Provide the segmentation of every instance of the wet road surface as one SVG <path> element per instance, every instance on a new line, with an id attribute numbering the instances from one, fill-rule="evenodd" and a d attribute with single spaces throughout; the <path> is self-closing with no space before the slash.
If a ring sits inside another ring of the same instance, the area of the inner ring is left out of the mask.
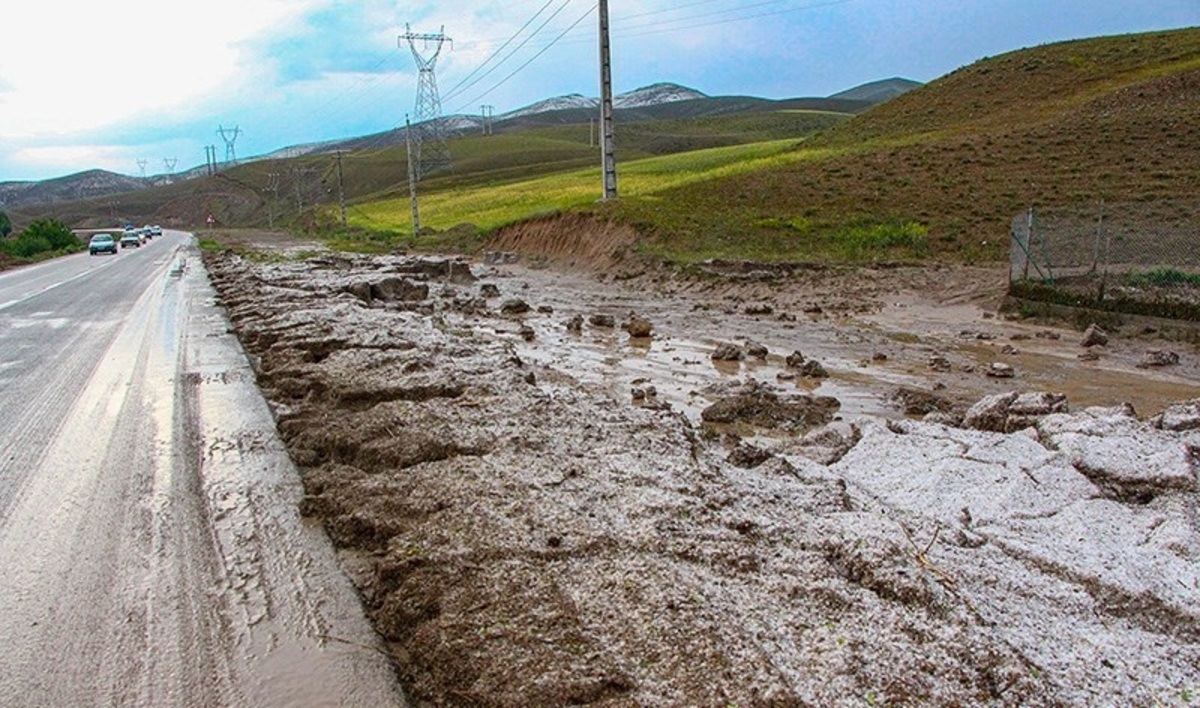
<path id="1" fill-rule="evenodd" d="M 0 637 L 0 695 L 5 705 L 301 706 L 314 705 L 404 705 L 389 662 L 321 530 L 297 516 L 300 482 L 278 439 L 248 364 L 208 286 L 192 237 L 171 231 L 142 248 L 110 256 L 76 255 L 0 274 L 0 606 Z"/>

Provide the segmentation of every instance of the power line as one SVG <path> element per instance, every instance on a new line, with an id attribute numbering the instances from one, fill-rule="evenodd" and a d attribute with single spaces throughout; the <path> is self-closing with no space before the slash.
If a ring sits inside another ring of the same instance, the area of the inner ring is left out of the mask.
<path id="1" fill-rule="evenodd" d="M 548 0 L 545 4 L 511 36 L 506 40 L 482 62 L 449 90 L 447 96 L 450 97 L 472 77 L 492 60 L 523 32 L 543 12 L 555 1 L 553 0 Z"/>
<path id="2" fill-rule="evenodd" d="M 535 37 L 556 17 L 570 4 L 572 0 L 566 0 L 540 25 L 533 32 L 498 63 L 482 75 L 468 84 L 448 93 L 445 100 L 450 101 L 481 81 L 497 69 Z M 554 42 L 546 47 L 552 46 Z M 528 64 L 527 62 L 522 68 Z"/>
<path id="3" fill-rule="evenodd" d="M 558 40 L 564 36 L 585 20 L 592 12 L 596 10 L 597 5 L 592 5 L 588 10 L 569 26 L 549 44 L 536 53 L 512 72 L 486 91 L 480 94 L 460 108 L 455 111 L 456 113 L 461 112 L 468 106 L 472 105 L 500 87 L 509 80 L 556 44 Z"/>

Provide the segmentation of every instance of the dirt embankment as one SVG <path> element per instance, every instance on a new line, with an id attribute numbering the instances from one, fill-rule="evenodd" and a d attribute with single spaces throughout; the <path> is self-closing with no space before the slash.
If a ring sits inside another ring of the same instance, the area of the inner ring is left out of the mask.
<path id="1" fill-rule="evenodd" d="M 494 253 L 516 254 L 545 265 L 591 271 L 598 271 L 626 264 L 635 270 L 639 269 L 631 256 L 631 251 L 640 236 L 632 226 L 611 221 L 605 222 L 582 214 L 564 214 L 538 219 L 527 220 L 501 230 L 488 243 L 487 249 Z"/>
<path id="2" fill-rule="evenodd" d="M 323 520 L 362 594 L 372 620 L 393 648 L 406 690 L 419 705 L 820 705 L 858 703 L 963 705 L 1188 704 L 1200 691 L 1200 532 L 1197 528 L 1195 460 L 1200 415 L 1185 406 L 1147 423 L 1118 408 L 1067 415 L 1059 398 L 999 396 L 968 412 L 979 428 L 1026 430 L 1009 434 L 904 420 L 830 421 L 839 406 L 794 387 L 729 379 L 692 397 L 695 407 L 746 413 L 741 425 L 715 427 L 666 396 L 666 378 L 636 381 L 635 404 L 545 351 L 566 338 L 612 338 L 601 317 L 580 325 L 586 302 L 537 308 L 538 287 L 494 271 L 480 284 L 464 262 L 399 258 L 320 258 L 293 264 L 255 265 L 225 254 L 206 263 L 278 417 L 279 428 L 305 479 L 305 512 Z"/>

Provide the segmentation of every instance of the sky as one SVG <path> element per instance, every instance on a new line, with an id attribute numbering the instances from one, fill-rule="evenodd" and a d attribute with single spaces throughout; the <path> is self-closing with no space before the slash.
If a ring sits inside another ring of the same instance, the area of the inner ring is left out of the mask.
<path id="1" fill-rule="evenodd" d="M 415 41 L 421 60 L 433 63 L 443 114 L 479 113 L 485 103 L 498 115 L 547 98 L 567 94 L 599 95 L 596 0 L 123 0 L 28 0 L 3 3 L 0 21 L 0 182 L 48 179 L 96 168 L 134 176 L 179 172 L 205 163 L 208 145 L 224 160 L 228 147 L 218 131 L 223 127 L 239 160 L 297 144 L 367 135 L 399 127 L 415 110 L 420 72 L 404 34 L 444 35 L 450 42 Z M 829 95 L 871 81 L 897 76 L 927 82 L 986 56 L 1062 40 L 1200 26 L 1199 0 L 609 0 L 614 92 L 620 93 L 661 81 L 675 82 L 712 95 L 747 95 L 774 98 Z"/>

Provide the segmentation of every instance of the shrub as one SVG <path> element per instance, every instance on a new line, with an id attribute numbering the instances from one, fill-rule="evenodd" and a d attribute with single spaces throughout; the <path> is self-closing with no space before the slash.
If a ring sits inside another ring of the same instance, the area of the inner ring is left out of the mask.
<path id="1" fill-rule="evenodd" d="M 55 220 L 39 220 L 32 223 L 15 238 L 0 242 L 0 251 L 17 258 L 30 259 L 45 255 L 83 250 L 85 246 L 66 226 Z"/>

